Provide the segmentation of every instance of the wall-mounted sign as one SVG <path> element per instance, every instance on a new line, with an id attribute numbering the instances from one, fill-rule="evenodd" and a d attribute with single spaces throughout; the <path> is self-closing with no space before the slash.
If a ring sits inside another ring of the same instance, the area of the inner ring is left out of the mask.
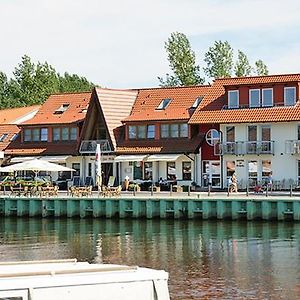
<path id="1" fill-rule="evenodd" d="M 244 160 L 240 159 L 242 160 L 237 160 L 236 163 L 236 167 L 244 167 L 244 163 L 245 165 Z"/>

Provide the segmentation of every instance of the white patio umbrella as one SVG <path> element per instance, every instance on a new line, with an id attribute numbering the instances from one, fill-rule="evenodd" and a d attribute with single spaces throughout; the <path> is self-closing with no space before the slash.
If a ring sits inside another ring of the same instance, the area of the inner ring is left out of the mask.
<path id="1" fill-rule="evenodd" d="M 76 170 L 66 167 L 53 163 L 48 162 L 48 161 L 36 159 L 34 159 L 29 161 L 23 161 L 25 162 L 15 164 L 0 168 L 0 172 L 4 172 L 25 171 L 31 171 L 35 172 L 44 171 L 52 171 L 56 172 L 63 171 L 74 171 Z"/>

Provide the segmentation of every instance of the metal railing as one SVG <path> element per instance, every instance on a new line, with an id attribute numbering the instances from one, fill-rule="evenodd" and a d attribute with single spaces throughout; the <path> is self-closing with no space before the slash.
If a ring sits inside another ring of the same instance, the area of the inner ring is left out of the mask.
<path id="1" fill-rule="evenodd" d="M 271 105 L 263 105 L 261 102 L 259 105 L 251 106 L 250 107 L 249 103 L 245 104 L 240 104 L 237 106 L 233 106 L 225 105 L 221 108 L 224 110 L 244 109 L 251 109 L 264 108 L 281 107 L 288 107 L 295 106 L 299 100 L 296 100 L 294 104 L 290 105 L 287 104 L 283 102 L 278 102 L 274 103 Z"/>
<path id="2" fill-rule="evenodd" d="M 258 155 L 263 154 L 274 154 L 274 141 L 248 141 L 246 142 L 238 141 L 236 142 L 229 142 L 221 144 L 217 144 L 215 145 L 214 154 L 217 155 L 237 155 L 254 154 Z"/>
<path id="3" fill-rule="evenodd" d="M 101 152 L 104 153 L 108 153 L 112 152 L 112 150 L 110 144 L 108 140 L 83 140 L 81 143 L 79 151 L 81 153 L 95 153 L 96 151 L 97 144 L 100 144 Z"/>
<path id="4" fill-rule="evenodd" d="M 286 154 L 290 154 L 294 155 L 296 154 L 300 154 L 300 140 L 286 140 L 285 146 L 285 150 Z"/>

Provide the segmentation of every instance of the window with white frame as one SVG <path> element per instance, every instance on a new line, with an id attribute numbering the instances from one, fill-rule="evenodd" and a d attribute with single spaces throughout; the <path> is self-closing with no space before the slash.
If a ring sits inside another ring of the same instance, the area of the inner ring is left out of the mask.
<path id="1" fill-rule="evenodd" d="M 48 139 L 48 128 L 41 128 L 40 135 L 40 140 L 45 142 L 46 141 L 47 143 Z"/>
<path id="2" fill-rule="evenodd" d="M 182 179 L 185 180 L 191 180 L 192 168 L 191 162 L 182 162 Z"/>
<path id="3" fill-rule="evenodd" d="M 145 139 L 146 137 L 146 127 L 147 129 L 146 125 L 140 125 L 142 126 L 138 126 L 138 139 Z"/>
<path id="4" fill-rule="evenodd" d="M 187 123 L 184 123 L 180 124 L 161 124 L 160 130 L 161 130 L 160 134 L 161 138 L 181 138 L 188 137 L 188 125 Z"/>
<path id="5" fill-rule="evenodd" d="M 249 92 L 249 107 L 260 107 L 260 90 L 258 89 L 250 89 Z"/>
<path id="6" fill-rule="evenodd" d="M 171 99 L 169 98 L 165 98 L 167 99 L 163 99 L 160 103 L 158 107 L 155 109 L 159 110 L 163 110 L 166 109 L 171 102 Z"/>
<path id="7" fill-rule="evenodd" d="M 273 106 L 273 89 L 271 88 L 264 88 L 266 89 L 262 89 L 262 106 L 264 107 L 268 107 Z"/>
<path id="8" fill-rule="evenodd" d="M 232 91 L 228 91 L 228 108 L 238 108 L 239 106 L 239 91 L 237 90 L 230 90 Z"/>
<path id="9" fill-rule="evenodd" d="M 296 87 L 285 87 L 284 90 L 284 105 L 287 106 L 291 106 L 295 105 L 296 101 Z"/>
<path id="10" fill-rule="evenodd" d="M 213 146 L 220 142 L 220 134 L 218 130 L 214 129 L 210 129 L 206 134 L 206 141 L 208 145 Z"/>
<path id="11" fill-rule="evenodd" d="M 137 137 L 137 127 L 135 126 L 129 126 L 128 129 L 129 139 L 136 139 Z"/>
<path id="12" fill-rule="evenodd" d="M 7 138 L 8 134 L 6 133 L 5 133 L 1 135 L 0 138 L 0 142 L 2 142 Z"/>

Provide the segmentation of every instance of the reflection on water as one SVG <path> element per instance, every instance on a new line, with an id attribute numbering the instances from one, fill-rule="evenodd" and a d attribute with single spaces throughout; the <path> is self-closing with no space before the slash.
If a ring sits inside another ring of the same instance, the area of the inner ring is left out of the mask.
<path id="1" fill-rule="evenodd" d="M 199 221 L 164 221 L 152 220 L 148 221 L 134 220 L 96 220 L 22 219 L 4 218 L 0 220 L 0 261 L 17 260 L 65 258 L 76 258 L 93 262 L 117 263 L 144 266 L 167 270 L 170 275 L 169 285 L 172 299 L 271 299 L 295 299 L 300 298 L 300 224 L 294 223 L 235 222 Z"/>

